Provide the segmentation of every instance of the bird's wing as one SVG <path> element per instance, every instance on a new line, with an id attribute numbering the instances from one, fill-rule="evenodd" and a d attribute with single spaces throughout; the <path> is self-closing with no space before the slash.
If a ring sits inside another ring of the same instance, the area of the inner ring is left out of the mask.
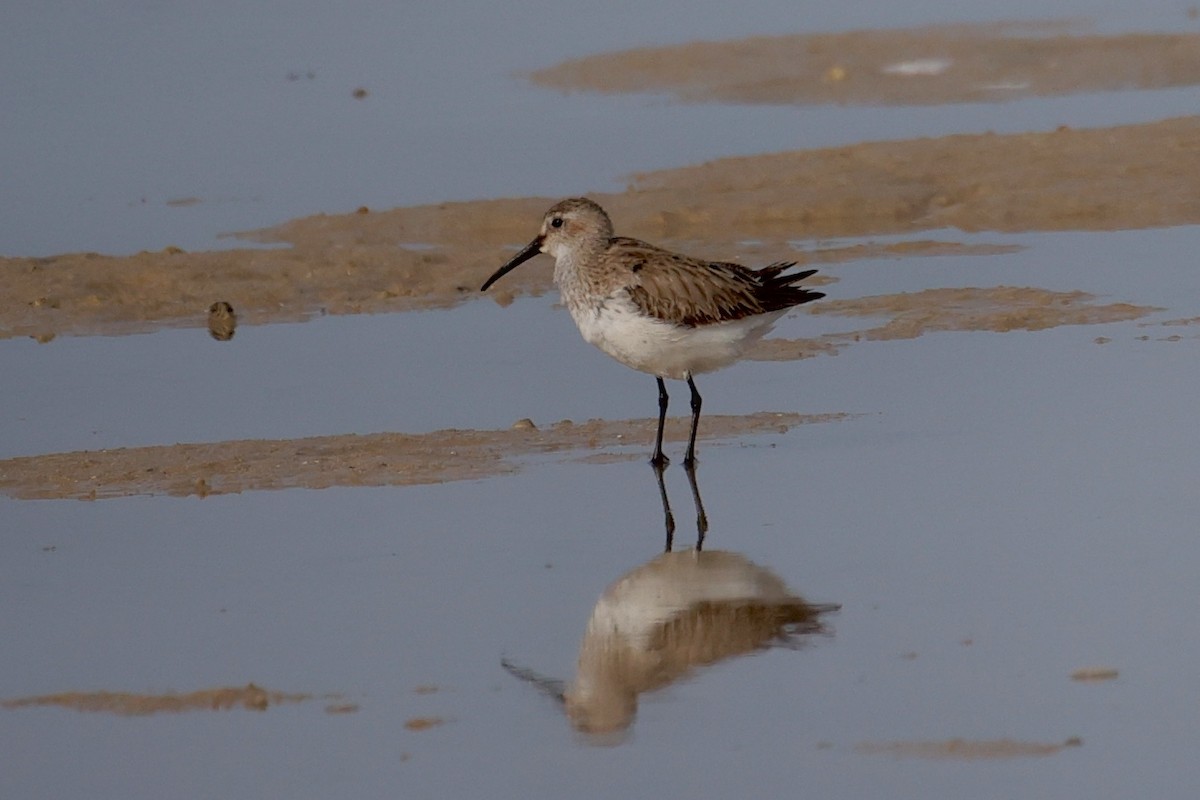
<path id="1" fill-rule="evenodd" d="M 661 320 L 687 326 L 730 321 L 789 307 L 823 296 L 792 285 L 797 281 L 812 274 L 815 270 L 793 275 L 780 275 L 794 262 L 779 262 L 756 271 L 734 263 L 705 261 L 662 249 L 638 240 L 620 237 L 613 239 L 606 256 L 622 275 L 629 297 L 642 312 Z"/>

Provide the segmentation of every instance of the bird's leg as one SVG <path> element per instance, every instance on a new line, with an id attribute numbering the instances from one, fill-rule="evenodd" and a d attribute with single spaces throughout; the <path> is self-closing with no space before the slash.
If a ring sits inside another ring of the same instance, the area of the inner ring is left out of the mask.
<path id="1" fill-rule="evenodd" d="M 702 398 L 698 392 L 691 375 L 687 374 L 686 378 L 691 394 L 691 399 L 690 403 L 693 414 L 689 442 L 684 461 L 685 467 L 695 465 L 695 443 L 702 402 Z"/>
<path id="2" fill-rule="evenodd" d="M 662 377 L 657 377 L 659 408 L 659 416 L 655 448 L 650 462 L 656 469 L 660 470 L 670 463 L 662 451 L 662 444 L 666 414 L 668 406 L 669 397 Z"/>
<path id="3" fill-rule="evenodd" d="M 701 551 L 708 528 L 708 522 L 707 517 L 700 494 L 693 461 L 685 464 L 685 468 L 691 489 L 695 508 L 697 515 L 697 530 L 698 534 L 695 549 Z"/>
<path id="4" fill-rule="evenodd" d="M 651 462 L 656 475 L 664 516 L 666 536 L 664 552 L 671 552 L 673 545 L 673 537 L 675 529 L 675 521 L 671 510 L 664 479 L 665 465 Z"/>

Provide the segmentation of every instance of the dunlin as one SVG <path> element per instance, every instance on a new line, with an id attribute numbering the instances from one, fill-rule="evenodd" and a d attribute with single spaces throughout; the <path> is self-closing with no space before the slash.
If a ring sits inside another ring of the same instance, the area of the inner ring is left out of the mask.
<path id="1" fill-rule="evenodd" d="M 567 684 L 502 658 L 501 667 L 517 678 L 531 684 L 562 704 L 573 727 L 585 734 L 597 735 L 596 743 L 616 743 L 634 721 L 641 696 L 691 676 L 698 669 L 774 647 L 796 648 L 804 641 L 829 630 L 826 616 L 839 608 L 834 604 L 813 604 L 791 590 L 774 572 L 730 551 L 668 552 L 626 573 L 607 588 L 594 607 L 581 643 L 574 682 Z"/>
<path id="2" fill-rule="evenodd" d="M 825 296 L 796 285 L 817 270 L 784 274 L 795 262 L 778 262 L 756 270 L 732 263 L 706 261 L 662 249 L 636 239 L 614 236 L 610 218 L 597 203 L 583 197 L 559 201 L 545 214 L 538 236 L 482 284 L 481 292 L 522 263 L 543 252 L 555 258 L 554 281 L 584 339 L 627 366 L 656 376 L 660 416 L 651 463 L 660 469 L 668 462 L 662 451 L 663 430 L 669 399 L 663 378 L 687 381 L 691 394 L 692 422 L 684 464 L 690 468 L 695 462 L 695 442 L 702 401 L 693 379 L 697 374 L 715 371 L 736 361 L 790 308 Z"/>

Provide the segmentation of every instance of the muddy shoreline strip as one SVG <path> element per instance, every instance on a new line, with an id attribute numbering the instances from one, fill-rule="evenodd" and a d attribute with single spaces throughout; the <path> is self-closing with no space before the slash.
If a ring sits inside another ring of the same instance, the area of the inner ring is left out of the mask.
<path id="1" fill-rule="evenodd" d="M 1139 125 L 1007 135 L 969 134 L 716 160 L 696 166 L 637 175 L 624 193 L 592 195 L 611 212 L 621 232 L 686 252 L 754 264 L 784 259 L 803 264 L 971 251 L 969 245 L 948 240 L 812 250 L 798 249 L 797 243 L 832 237 L 868 237 L 955 228 L 966 231 L 1119 230 L 1200 223 L 1200 191 L 1193 177 L 1200 158 L 1200 116 Z M 312 216 L 244 236 L 249 239 L 291 247 L 186 253 L 177 249 L 119 257 L 87 253 L 41 258 L 0 258 L 0 337 L 30 336 L 46 342 L 58 335 L 125 334 L 171 326 L 204 328 L 208 309 L 215 301 L 231 302 L 242 325 L 303 320 L 315 314 L 370 313 L 448 307 L 479 297 L 479 284 L 528 237 L 553 197 L 445 203 L 378 212 Z M 498 303 L 551 289 L 549 259 L 537 259 L 496 292 Z"/>
<path id="2" fill-rule="evenodd" d="M 1039 742 L 1008 739 L 982 740 L 954 739 L 939 741 L 863 742 L 854 747 L 857 753 L 872 755 L 888 755 L 898 758 L 968 761 L 1045 757 L 1060 754 L 1064 749 L 1082 746 L 1082 740 L 1077 737 L 1072 737 L 1062 742 Z"/>
<path id="3" fill-rule="evenodd" d="M 9 710 L 43 707 L 59 707 L 83 712 L 110 713 L 121 716 L 146 716 L 159 713 L 177 713 L 206 710 L 228 710 L 236 708 L 258 711 L 264 711 L 273 706 L 304 702 L 314 698 L 310 693 L 290 693 L 271 690 L 250 683 L 243 687 L 225 687 L 192 691 L 187 693 L 145 694 L 125 692 L 61 692 L 55 694 L 0 700 L 0 707 Z"/>
<path id="4" fill-rule="evenodd" d="M 425 434 L 380 433 L 281 440 L 248 440 L 63 453 L 0 460 L 0 492 L 17 499 L 102 499 L 136 495 L 200 496 L 292 488 L 322 489 L 338 486 L 387 486 L 429 484 L 488 477 L 520 471 L 523 457 L 549 453 L 576 454 L 580 451 L 625 448 L 622 458 L 648 458 L 657 422 L 653 419 L 593 420 L 583 423 L 559 422 L 542 429 L 520 425 L 508 430 L 443 430 Z M 846 420 L 851 416 L 844 413 L 812 414 L 762 412 L 741 416 L 704 416 L 699 435 L 704 440 L 730 439 L 752 434 L 783 434 L 796 425 Z M 669 418 L 663 439 L 674 443 L 686 441 L 689 419 Z"/>
<path id="5" fill-rule="evenodd" d="M 670 94 L 677 102 L 791 105 L 936 105 L 967 102 L 999 103 L 1027 97 L 1059 96 L 1089 92 L 1149 90 L 1200 84 L 1200 33 L 1147 33 L 1089 36 L 1080 22 L 1064 21 L 935 26 L 912 29 L 874 30 L 755 37 L 731 41 L 697 42 L 598 54 L 570 60 L 529 74 L 536 85 L 568 92 Z"/>

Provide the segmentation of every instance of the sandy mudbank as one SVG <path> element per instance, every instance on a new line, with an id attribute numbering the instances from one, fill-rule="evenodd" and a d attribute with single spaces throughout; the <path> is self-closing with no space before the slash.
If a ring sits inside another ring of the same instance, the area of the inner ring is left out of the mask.
<path id="1" fill-rule="evenodd" d="M 428 484 L 487 477 L 519 471 L 522 458 L 537 454 L 558 453 L 577 458 L 582 450 L 607 450 L 609 458 L 648 458 L 657 422 L 653 419 L 593 420 L 578 424 L 566 420 L 541 429 L 521 423 L 508 430 L 445 430 L 424 434 L 383 433 L 366 435 L 344 435 L 282 440 L 247 440 L 51 454 L 0 461 L 0 493 L 23 499 L 100 499 L 141 494 L 195 496 L 275 489 Z M 761 412 L 742 416 L 705 415 L 699 431 L 702 439 L 724 439 L 753 434 L 783 434 L 796 425 L 847 419 L 848 414 L 811 414 Z M 688 420 L 670 418 L 663 438 L 674 443 L 686 440 Z"/>
<path id="2" fill-rule="evenodd" d="M 968 231 L 1114 230 L 1200 223 L 1200 189 L 1193 177 L 1200 158 L 1200 116 L 1141 125 L 1009 135 L 971 134 L 724 159 L 700 165 L 633 176 L 627 192 L 593 196 L 608 208 L 621 232 L 691 253 L 750 263 L 787 259 L 816 264 L 869 258 L 994 251 L 941 238 L 901 243 L 801 249 L 797 244 L 829 237 L 865 237 L 952 228 Z M 168 326 L 204 327 L 209 307 L 216 301 L 231 302 L 242 325 L 302 319 L 317 313 L 349 314 L 446 307 L 478 297 L 481 281 L 532 235 L 542 213 L 556 198 L 526 198 L 467 202 L 305 218 L 245 236 L 249 239 L 291 247 L 187 253 L 175 250 L 116 257 L 85 253 L 43 258 L 0 258 L 0 337 L 126 333 Z M 541 293 L 550 287 L 549 259 L 537 259 L 488 294 L 502 303 L 521 293 Z"/>
<path id="3" fill-rule="evenodd" d="M 1200 33 L 1086 35 L 1080 22 L 1043 22 L 937 26 L 903 30 L 880 30 L 756 37 L 732 41 L 700 42 L 591 55 L 534 72 L 530 77 L 537 84 L 566 91 L 669 93 L 680 101 L 768 104 L 858 104 L 929 105 L 962 102 L 1000 102 L 1025 97 L 1196 85 L 1200 80 Z"/>

